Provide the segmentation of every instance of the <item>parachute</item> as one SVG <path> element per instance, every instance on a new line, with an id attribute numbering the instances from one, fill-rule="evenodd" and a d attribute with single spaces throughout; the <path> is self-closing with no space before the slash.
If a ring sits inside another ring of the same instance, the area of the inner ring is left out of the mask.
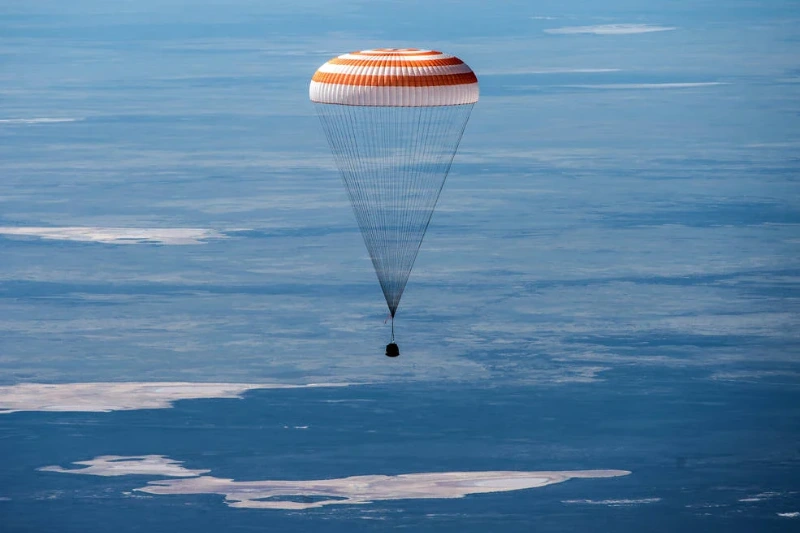
<path id="1" fill-rule="evenodd" d="M 382 48 L 354 52 L 336 57 L 320 67 L 312 78 L 309 91 L 343 180 L 367 249 L 379 280 L 392 320 L 392 341 L 385 354 L 393 358 L 400 353 L 394 341 L 394 317 L 472 109 L 479 96 L 478 81 L 473 71 L 458 57 L 431 50 Z"/>

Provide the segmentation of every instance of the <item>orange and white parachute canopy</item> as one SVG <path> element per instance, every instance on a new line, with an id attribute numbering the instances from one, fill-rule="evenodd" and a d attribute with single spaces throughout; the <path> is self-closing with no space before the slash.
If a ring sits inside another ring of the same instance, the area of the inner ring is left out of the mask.
<path id="1" fill-rule="evenodd" d="M 470 104 L 477 102 L 479 95 L 478 81 L 474 72 L 460 58 L 437 51 L 408 48 L 380 48 L 349 53 L 332 59 L 320 67 L 315 73 L 310 84 L 309 92 L 311 101 L 318 103 L 360 106 L 408 107 L 422 107 Z"/>

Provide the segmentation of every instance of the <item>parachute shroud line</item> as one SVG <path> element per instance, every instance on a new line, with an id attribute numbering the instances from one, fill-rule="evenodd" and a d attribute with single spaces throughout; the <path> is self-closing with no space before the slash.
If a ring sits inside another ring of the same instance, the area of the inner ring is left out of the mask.
<path id="1" fill-rule="evenodd" d="M 361 107 L 330 104 L 315 104 L 338 166 L 365 243 L 385 297 L 390 313 L 394 317 L 443 186 L 473 105 L 425 107 Z"/>

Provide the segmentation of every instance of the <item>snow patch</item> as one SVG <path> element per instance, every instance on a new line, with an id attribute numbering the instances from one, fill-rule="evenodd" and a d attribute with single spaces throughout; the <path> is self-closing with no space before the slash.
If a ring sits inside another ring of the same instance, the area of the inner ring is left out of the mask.
<path id="1" fill-rule="evenodd" d="M 630 506 L 635 505 L 650 504 L 659 502 L 662 498 L 643 498 L 641 499 L 618 499 L 596 500 L 585 499 L 579 500 L 563 500 L 562 503 L 569 504 L 600 505 L 610 506 L 614 507 L 619 506 Z"/>
<path id="2" fill-rule="evenodd" d="M 13 124 L 23 125 L 42 124 L 63 123 L 80 121 L 84 118 L 46 118 L 24 118 L 4 119 L 0 119 L 0 124 Z"/>
<path id="3" fill-rule="evenodd" d="M 183 477 L 195 477 L 209 472 L 209 470 L 193 470 L 182 467 L 182 462 L 159 455 L 125 456 L 111 456 L 100 456 L 88 461 L 79 461 L 72 463 L 78 465 L 85 465 L 85 468 L 73 469 L 66 469 L 59 466 L 47 466 L 37 469 L 38 471 L 77 474 L 86 474 L 100 476 L 145 475 L 154 476 Z"/>
<path id="4" fill-rule="evenodd" d="M 594 84 L 566 85 L 562 87 L 588 89 L 615 90 L 628 90 L 651 89 L 675 89 L 692 88 L 716 86 L 723 85 L 727 85 L 727 83 L 721 82 L 671 82 L 669 83 L 642 83 L 626 84 L 622 83 L 616 84 Z"/>
<path id="5" fill-rule="evenodd" d="M 676 27 L 651 25 L 645 24 L 606 24 L 604 25 L 580 26 L 573 26 L 549 29 L 543 30 L 547 33 L 552 34 L 583 34 L 606 35 L 625 35 L 669 31 L 676 30 Z"/>
<path id="6" fill-rule="evenodd" d="M 325 383 L 300 385 L 292 384 L 193 383 L 188 382 L 98 382 L 90 383 L 46 384 L 26 383 L 9 386 L 0 386 L 0 415 L 23 411 L 79 412 L 104 412 L 145 409 L 162 409 L 172 407 L 175 401 L 190 399 L 225 398 L 241 398 L 242 394 L 250 390 L 265 389 L 283 389 L 348 386 L 344 383 Z"/>
<path id="7" fill-rule="evenodd" d="M 206 240 L 224 238 L 224 235 L 214 230 L 197 228 L 132 228 L 110 227 L 0 227 L 0 235 L 37 237 L 42 239 L 119 244 L 161 244 L 178 245 L 201 244 Z"/>
<path id="8" fill-rule="evenodd" d="M 147 474 L 172 477 L 177 479 L 151 481 L 145 486 L 134 491 L 155 495 L 181 495 L 214 494 L 223 495 L 228 506 L 237 508 L 278 509 L 294 510 L 323 507 L 327 505 L 366 504 L 375 501 L 440 498 L 460 498 L 467 495 L 520 490 L 541 487 L 578 478 L 606 478 L 629 475 L 629 471 L 615 470 L 553 471 L 531 472 L 506 471 L 415 473 L 390 476 L 386 475 L 367 475 L 333 479 L 299 481 L 271 480 L 241 482 L 204 475 L 208 470 L 190 470 L 183 467 L 181 462 L 158 455 L 142 456 L 103 456 L 75 463 L 86 467 L 70 470 L 55 466 L 42 467 L 39 471 L 110 476 Z"/>

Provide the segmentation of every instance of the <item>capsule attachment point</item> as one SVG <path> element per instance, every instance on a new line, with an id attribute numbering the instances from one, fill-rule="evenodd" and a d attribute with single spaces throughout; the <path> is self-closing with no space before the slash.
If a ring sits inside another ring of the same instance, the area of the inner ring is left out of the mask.
<path id="1" fill-rule="evenodd" d="M 385 355 L 388 357 L 396 357 L 400 355 L 399 348 L 397 344 L 393 342 L 386 346 L 386 350 Z"/>

